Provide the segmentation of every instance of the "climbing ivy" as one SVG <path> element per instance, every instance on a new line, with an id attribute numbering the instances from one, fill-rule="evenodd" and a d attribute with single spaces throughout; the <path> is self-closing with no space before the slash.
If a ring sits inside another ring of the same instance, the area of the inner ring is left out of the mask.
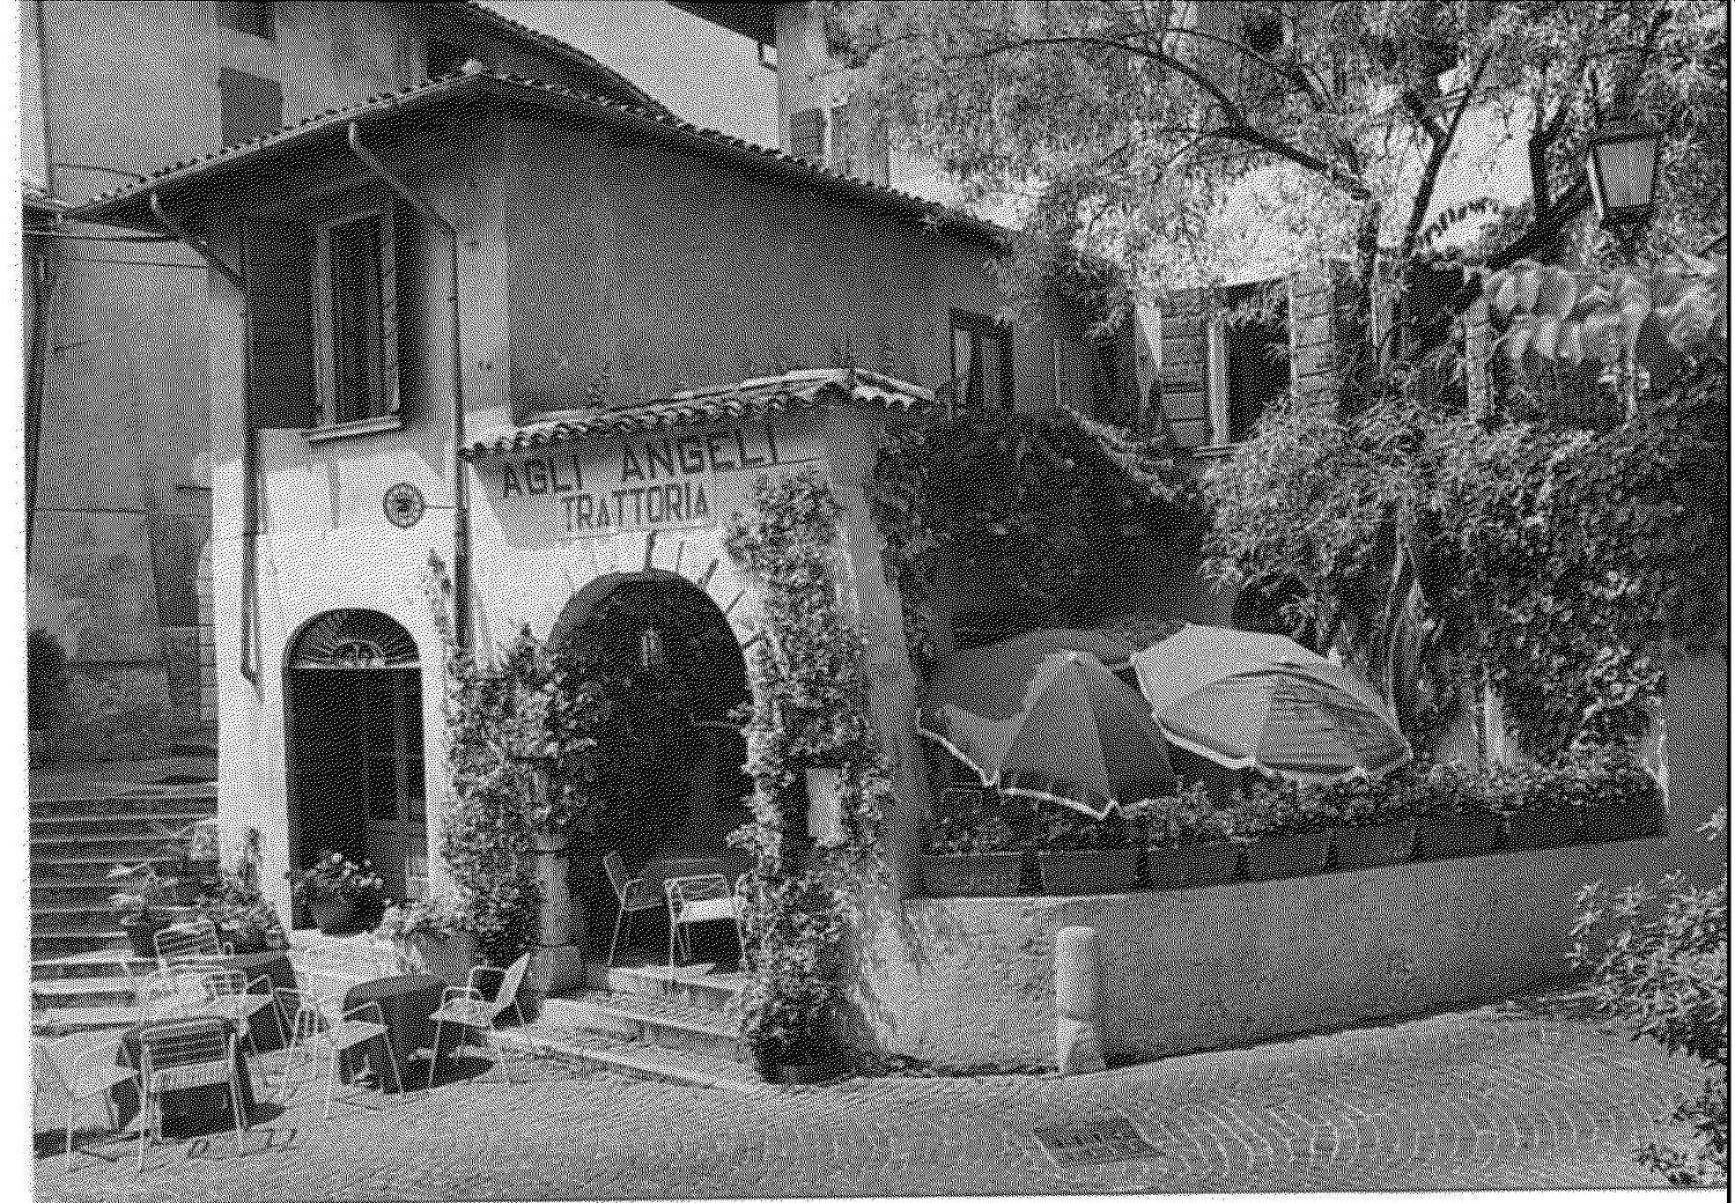
<path id="1" fill-rule="evenodd" d="M 746 955 L 751 978 L 741 1000 L 743 1029 L 763 1073 L 771 1074 L 777 1065 L 821 1061 L 835 1049 L 845 930 L 865 887 L 885 880 L 877 848 L 882 811 L 893 800 L 891 771 L 870 716 L 864 640 L 840 593 L 838 559 L 841 509 L 823 475 L 811 470 L 780 478 L 762 476 L 755 481 L 750 515 L 733 514 L 725 533 L 728 555 L 757 584 L 766 635 L 751 648 L 752 702 L 741 710 L 747 729 L 748 769 L 754 780 L 751 821 L 730 837 L 755 857 Z M 828 847 L 808 843 L 805 769 L 836 769 L 841 795 L 842 843 Z"/>

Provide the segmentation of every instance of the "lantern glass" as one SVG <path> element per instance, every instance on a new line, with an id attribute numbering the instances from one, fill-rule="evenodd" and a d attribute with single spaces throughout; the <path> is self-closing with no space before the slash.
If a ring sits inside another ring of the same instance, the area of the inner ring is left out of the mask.
<path id="1" fill-rule="evenodd" d="M 1641 220 L 1648 216 L 1653 202 L 1654 185 L 1660 141 L 1655 131 L 1630 123 L 1620 123 L 1593 135 L 1587 153 L 1588 175 L 1599 219 L 1603 224 L 1616 224 Z"/>
<path id="2" fill-rule="evenodd" d="M 657 628 L 649 628 L 641 632 L 639 642 L 640 664 L 644 670 L 654 672 L 662 671 L 666 666 L 666 657 L 662 633 Z"/>

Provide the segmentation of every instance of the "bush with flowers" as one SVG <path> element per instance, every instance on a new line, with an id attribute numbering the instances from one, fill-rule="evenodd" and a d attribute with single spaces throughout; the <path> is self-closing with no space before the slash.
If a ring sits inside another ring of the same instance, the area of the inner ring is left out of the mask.
<path id="1" fill-rule="evenodd" d="M 312 904 L 333 901 L 347 902 L 364 912 L 384 901 L 384 881 L 373 869 L 369 861 L 354 862 L 337 852 L 322 850 L 314 864 L 307 869 L 290 871 L 289 875 L 295 900 Z"/>

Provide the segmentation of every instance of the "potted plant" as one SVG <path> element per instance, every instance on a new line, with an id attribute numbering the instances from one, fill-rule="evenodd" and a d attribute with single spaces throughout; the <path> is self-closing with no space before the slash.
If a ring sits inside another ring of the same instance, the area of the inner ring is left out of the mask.
<path id="1" fill-rule="evenodd" d="M 459 898 L 440 897 L 387 908 L 378 930 L 396 945 L 407 972 L 424 972 L 440 978 L 450 986 L 466 986 L 471 970 L 481 963 L 479 943 L 471 928 L 470 913 L 465 901 Z"/>
<path id="2" fill-rule="evenodd" d="M 322 851 L 312 868 L 289 873 L 296 901 L 306 903 L 319 930 L 326 934 L 353 934 L 370 926 L 380 918 L 384 900 L 384 883 L 365 860 L 358 864 L 336 852 Z"/>
<path id="3" fill-rule="evenodd" d="M 1496 765 L 1487 776 L 1490 805 L 1500 816 L 1504 829 L 1503 846 L 1511 851 L 1565 846 L 1577 841 L 1589 795 L 1587 776 L 1570 768 L 1553 770 L 1532 764 Z"/>
<path id="4" fill-rule="evenodd" d="M 1418 817 L 1415 852 L 1416 860 L 1435 860 L 1492 852 L 1499 841 L 1501 825 L 1484 781 L 1459 762 L 1432 765 L 1417 782 L 1412 796 Z"/>
<path id="5" fill-rule="evenodd" d="M 1126 839 L 1126 825 L 1118 814 L 1100 820 L 1066 808 L 1044 807 L 1036 817 L 1037 858 L 1044 892 L 1053 895 L 1076 895 L 1125 892 L 1138 886 L 1140 848 Z"/>
<path id="6" fill-rule="evenodd" d="M 1627 749 L 1598 749 L 1585 755 L 1578 770 L 1585 778 L 1586 796 L 1581 837 L 1586 842 L 1604 842 L 1661 835 L 1667 832 L 1667 810 L 1660 784 Z"/>
<path id="7" fill-rule="evenodd" d="M 130 866 L 117 863 L 107 874 L 108 880 L 126 883 L 126 887 L 109 896 L 108 903 L 119 927 L 128 935 L 135 956 L 147 959 L 156 959 L 155 934 L 175 921 L 169 910 L 174 904 L 177 879 L 161 876 L 148 861 Z"/>
<path id="8" fill-rule="evenodd" d="M 1019 893 L 1023 858 L 1015 835 L 1005 816 L 979 806 L 960 816 L 943 816 L 929 841 L 927 853 L 921 857 L 921 873 L 926 894 L 932 897 L 1011 896 Z"/>
<path id="9" fill-rule="evenodd" d="M 1388 777 L 1375 780 L 1360 772 L 1324 788 L 1334 823 L 1333 840 L 1337 869 L 1356 870 L 1407 862 L 1413 855 L 1418 823 L 1411 808 L 1411 790 L 1402 778 Z"/>
<path id="10" fill-rule="evenodd" d="M 1195 782 L 1175 796 L 1141 801 L 1126 809 L 1127 822 L 1142 824 L 1147 882 L 1153 888 L 1162 889 L 1221 884 L 1236 879 L 1242 848 L 1232 840 L 1227 815 L 1213 804 L 1203 784 Z"/>
<path id="11" fill-rule="evenodd" d="M 792 1085 L 809 1085 L 838 1076 L 846 1067 L 834 1041 L 832 1027 L 836 998 L 832 972 L 828 972 L 827 940 L 797 939 L 763 941 L 760 954 L 767 962 L 757 967 L 742 996 L 743 1036 L 751 1050 L 755 1067 L 765 1080 Z"/>
<path id="12" fill-rule="evenodd" d="M 193 905 L 197 914 L 212 921 L 222 941 L 232 946 L 237 955 L 286 948 L 288 942 L 276 912 L 244 871 L 220 870 L 217 882 L 199 895 Z"/>
<path id="13" fill-rule="evenodd" d="M 1233 838 L 1245 845 L 1245 875 L 1249 880 L 1260 881 L 1316 874 L 1324 870 L 1331 849 L 1333 810 L 1322 791 L 1316 787 L 1304 788 L 1290 782 L 1256 782 L 1249 791 L 1237 791 L 1229 812 Z"/>

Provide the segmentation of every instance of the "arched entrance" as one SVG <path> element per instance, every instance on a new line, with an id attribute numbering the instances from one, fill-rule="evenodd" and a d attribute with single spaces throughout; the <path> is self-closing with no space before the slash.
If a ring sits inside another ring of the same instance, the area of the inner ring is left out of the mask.
<path id="1" fill-rule="evenodd" d="M 736 634 L 723 612 L 705 591 L 677 573 L 650 570 L 604 575 L 571 597 L 550 634 L 549 646 L 573 662 L 584 679 L 599 681 L 616 712 L 611 729 L 623 745 L 631 744 L 631 760 L 599 823 L 590 864 L 575 863 L 575 887 L 589 913 L 612 916 L 615 900 L 596 863 L 605 852 L 618 851 L 630 872 L 644 875 L 654 890 L 662 878 L 694 872 L 738 873 L 748 866 L 747 854 L 727 846 L 726 837 L 750 818 L 745 800 L 753 786 L 745 772 L 746 744 L 731 712 L 750 697 L 744 659 Z M 608 936 L 607 923 L 592 923 L 592 935 Z"/>
<path id="2" fill-rule="evenodd" d="M 305 869 L 324 851 L 336 851 L 354 860 L 369 859 L 385 881 L 387 893 L 398 900 L 425 895 L 428 869 L 422 718 L 422 679 L 416 643 L 398 622 L 372 610 L 348 609 L 328 612 L 309 621 L 290 645 L 285 680 L 286 735 L 290 778 L 290 854 L 292 863 Z"/>

